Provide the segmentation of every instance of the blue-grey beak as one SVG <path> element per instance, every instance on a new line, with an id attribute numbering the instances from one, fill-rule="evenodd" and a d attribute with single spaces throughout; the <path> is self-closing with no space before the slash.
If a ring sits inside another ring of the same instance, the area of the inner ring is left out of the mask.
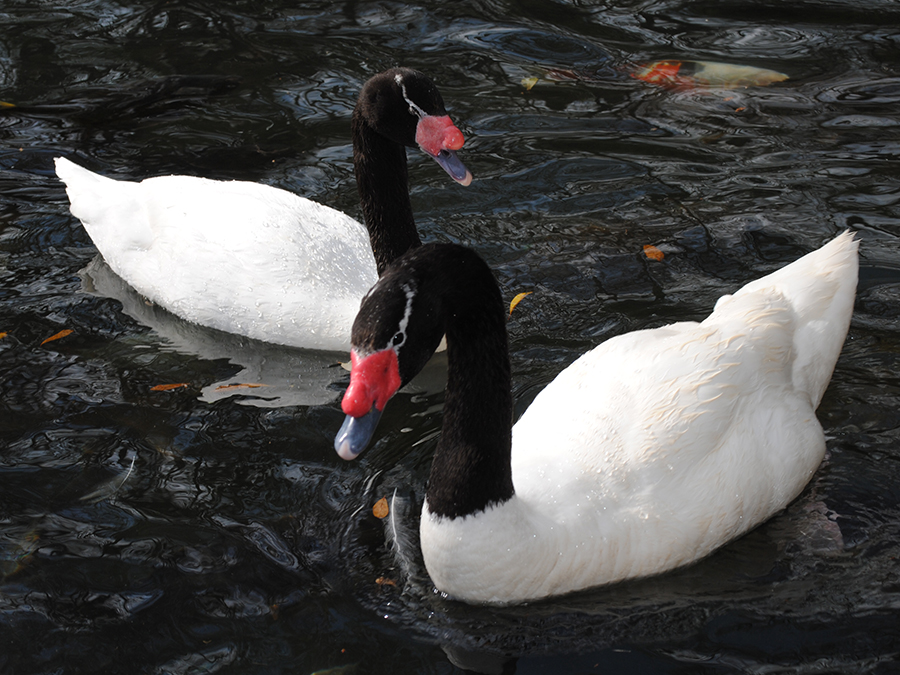
<path id="1" fill-rule="evenodd" d="M 374 404 L 370 411 L 361 417 L 346 416 L 345 420 L 335 438 L 334 445 L 336 451 L 340 457 L 348 461 L 356 458 L 369 444 L 382 414 Z"/>
<path id="2" fill-rule="evenodd" d="M 465 166 L 458 157 L 455 151 L 442 149 L 437 156 L 430 155 L 446 172 L 452 178 L 463 186 L 467 186 L 472 182 L 473 178 L 471 173 Z"/>

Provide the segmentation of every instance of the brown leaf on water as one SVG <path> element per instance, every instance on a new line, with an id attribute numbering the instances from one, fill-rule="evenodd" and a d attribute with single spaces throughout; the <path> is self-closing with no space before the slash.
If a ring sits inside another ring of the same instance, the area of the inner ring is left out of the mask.
<path id="1" fill-rule="evenodd" d="M 387 500 L 384 496 L 373 505 L 373 515 L 377 518 L 382 519 L 388 516 L 389 512 L 389 508 Z"/>
<path id="2" fill-rule="evenodd" d="M 392 586 L 396 587 L 396 582 L 390 578 L 384 577 L 380 577 L 376 579 L 376 584 L 383 586 Z"/>
<path id="3" fill-rule="evenodd" d="M 73 329 L 65 329 L 52 336 L 47 338 L 41 342 L 41 345 L 45 344 L 52 341 L 58 340 L 67 336 L 73 333 Z"/>
<path id="4" fill-rule="evenodd" d="M 267 387 L 270 385 L 259 383 L 234 383 L 236 384 L 223 385 L 216 387 L 216 391 L 226 391 L 243 388 L 253 389 L 256 388 Z"/>
<path id="5" fill-rule="evenodd" d="M 554 81 L 577 81 L 583 78 L 575 70 L 567 69 L 549 68 L 547 71 L 547 78 Z"/>
<path id="6" fill-rule="evenodd" d="M 655 246 L 651 245 L 644 245 L 643 250 L 646 257 L 652 260 L 660 261 L 663 260 L 664 256 L 663 252 Z"/>
<path id="7" fill-rule="evenodd" d="M 181 388 L 185 388 L 189 386 L 189 383 L 172 383 L 170 384 L 161 384 L 151 387 L 150 391 L 169 391 Z"/>
<path id="8" fill-rule="evenodd" d="M 5 337 L 9 334 L 6 332 L 0 332 L 0 339 L 6 338 Z"/>
<path id="9" fill-rule="evenodd" d="M 510 316 L 517 305 L 526 297 L 533 292 L 523 292 L 516 295 L 513 299 L 510 304 L 509 311 Z"/>

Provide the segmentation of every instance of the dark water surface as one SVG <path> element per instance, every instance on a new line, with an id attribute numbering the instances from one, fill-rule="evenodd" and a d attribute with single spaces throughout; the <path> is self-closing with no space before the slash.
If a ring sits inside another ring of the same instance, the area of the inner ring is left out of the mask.
<path id="1" fill-rule="evenodd" d="M 19 106 L 0 111 L 0 460 L 0 673 L 451 673 L 461 664 L 491 672 L 555 673 L 900 673 L 900 154 L 900 5 L 886 0 L 565 2 L 476 0 L 413 5 L 390 2 L 22 2 L 0 0 L 0 99 Z M 505 610 L 469 607 L 435 595 L 416 556 L 395 558 L 371 506 L 382 496 L 398 495 L 395 513 L 413 530 L 441 417 L 440 386 L 398 396 L 386 414 L 376 447 L 350 465 L 331 450 L 346 373 L 331 367 L 337 357 L 268 346 L 189 326 L 148 305 L 109 278 L 52 172 L 52 157 L 63 153 L 105 174 L 136 179 L 169 172 L 263 181 L 359 215 L 351 164 L 349 116 L 360 86 L 371 74 L 400 63 L 431 74 L 468 141 L 462 155 L 477 179 L 468 189 L 453 184 L 428 160 L 411 153 L 413 204 L 424 239 L 471 244 L 494 266 L 506 297 L 533 290 L 509 322 L 517 411 L 582 351 L 624 331 L 705 316 L 719 295 L 798 257 L 850 227 L 863 242 L 860 288 L 850 335 L 819 413 L 829 439 L 829 455 L 807 489 L 784 513 L 695 566 L 658 578 Z M 661 89 L 628 77 L 634 65 L 664 58 L 719 61 L 779 70 L 790 78 L 773 86 L 733 90 Z M 269 388 L 221 390 L 223 383 L 269 384 Z M 643 256 L 646 243 L 666 253 L 661 262 Z M 165 383 L 189 383 L 170 392 L 150 389 Z M 525 77 L 542 78 L 529 92 L 520 83 Z M 71 335 L 42 344 L 63 329 Z"/>

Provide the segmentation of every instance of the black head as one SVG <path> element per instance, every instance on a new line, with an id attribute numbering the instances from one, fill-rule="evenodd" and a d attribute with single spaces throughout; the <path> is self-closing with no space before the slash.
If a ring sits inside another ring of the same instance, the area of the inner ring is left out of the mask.
<path id="1" fill-rule="evenodd" d="M 425 365 L 439 345 L 445 331 L 442 295 L 433 277 L 437 269 L 428 262 L 433 256 L 434 245 L 415 249 L 399 259 L 387 270 L 364 298 L 352 328 L 351 341 L 355 352 L 361 356 L 389 348 L 396 352 L 402 385 L 408 383 Z"/>
<path id="2" fill-rule="evenodd" d="M 447 115 L 441 95 L 434 83 L 422 73 L 408 68 L 393 68 L 372 77 L 364 86 L 360 94 L 357 105 L 357 113 L 366 124 L 390 140 L 408 147 L 417 147 L 416 133 L 419 120 L 426 116 L 442 117 Z"/>
<path id="3" fill-rule="evenodd" d="M 352 329 L 352 362 L 351 382 L 342 401 L 342 409 L 348 415 L 335 441 L 335 448 L 344 459 L 355 458 L 367 445 L 380 415 L 391 396 L 420 372 L 437 348 L 446 332 L 449 350 L 480 351 L 481 332 L 487 328 L 486 335 L 499 335 L 505 349 L 505 324 L 499 289 L 488 266 L 470 249 L 452 244 L 430 244 L 410 250 L 390 266 L 363 300 Z M 508 372 L 508 358 L 503 354 Z"/>

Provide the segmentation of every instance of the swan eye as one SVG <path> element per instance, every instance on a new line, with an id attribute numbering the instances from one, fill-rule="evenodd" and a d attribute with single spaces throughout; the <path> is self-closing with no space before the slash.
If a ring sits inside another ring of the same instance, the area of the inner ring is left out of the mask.
<path id="1" fill-rule="evenodd" d="M 397 346 L 401 345 L 404 341 L 405 337 L 402 332 L 398 332 L 393 336 L 392 341 L 392 346 Z"/>

